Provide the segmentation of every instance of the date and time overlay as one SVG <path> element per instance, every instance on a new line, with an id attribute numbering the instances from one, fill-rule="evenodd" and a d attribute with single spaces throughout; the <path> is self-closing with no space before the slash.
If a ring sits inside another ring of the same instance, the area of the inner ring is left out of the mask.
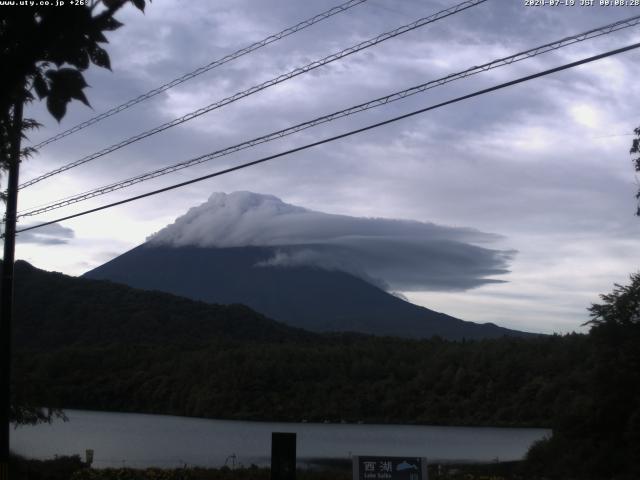
<path id="1" fill-rule="evenodd" d="M 524 7 L 594 7 L 598 6 L 603 7 L 640 7 L 640 0 L 521 0 Z M 0 0 L 0 7 L 5 6 L 21 6 L 25 7 L 44 6 L 61 7 L 68 6 L 89 6 L 90 0 Z"/>
<path id="2" fill-rule="evenodd" d="M 640 7 L 640 0 L 523 0 L 524 7 L 593 7 L 597 6 L 604 7 Z"/>

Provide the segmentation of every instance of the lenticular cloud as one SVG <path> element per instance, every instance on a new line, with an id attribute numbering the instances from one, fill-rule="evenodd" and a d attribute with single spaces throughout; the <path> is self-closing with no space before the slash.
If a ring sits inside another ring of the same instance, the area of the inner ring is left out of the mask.
<path id="1" fill-rule="evenodd" d="M 414 221 L 379 218 L 364 218 L 318 212 L 285 203 L 276 197 L 248 192 L 235 192 L 230 194 L 215 193 L 203 204 L 193 208 L 148 239 L 149 245 L 192 246 L 207 248 L 222 248 L 260 246 L 275 247 L 272 256 L 257 264 L 255 268 L 281 268 L 306 266 L 346 271 L 374 283 L 394 290 L 409 291 L 432 290 L 462 290 L 501 281 L 490 277 L 507 273 L 507 269 L 514 252 L 487 248 L 477 245 L 496 241 L 500 236 L 466 228 L 449 227 Z"/>

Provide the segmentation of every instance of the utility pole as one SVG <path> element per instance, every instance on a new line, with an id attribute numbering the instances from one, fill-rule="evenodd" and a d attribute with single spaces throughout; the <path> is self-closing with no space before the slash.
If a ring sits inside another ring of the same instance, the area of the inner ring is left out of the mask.
<path id="1" fill-rule="evenodd" d="M 13 286 L 15 247 L 15 237 L 19 176 L 22 130 L 23 104 L 19 99 L 14 102 L 11 130 L 11 139 L 5 223 L 4 242 L 4 253 L 1 283 L 0 310 L 0 461 L 0 480 L 9 480 L 9 444 L 11 397 L 11 360 L 13 305 Z"/>

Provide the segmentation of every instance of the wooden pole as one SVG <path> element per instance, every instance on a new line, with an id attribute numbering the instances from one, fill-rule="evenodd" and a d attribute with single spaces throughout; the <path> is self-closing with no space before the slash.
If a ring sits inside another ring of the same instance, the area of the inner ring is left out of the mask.
<path id="1" fill-rule="evenodd" d="M 5 221 L 3 266 L 1 279 L 0 314 L 0 343 L 1 347 L 0 356 L 0 480 L 8 480 L 10 416 L 11 406 L 11 357 L 13 306 L 13 285 L 15 250 L 15 238 L 19 175 L 22 128 L 23 105 L 21 101 L 16 101 L 13 111 L 9 168 Z"/>

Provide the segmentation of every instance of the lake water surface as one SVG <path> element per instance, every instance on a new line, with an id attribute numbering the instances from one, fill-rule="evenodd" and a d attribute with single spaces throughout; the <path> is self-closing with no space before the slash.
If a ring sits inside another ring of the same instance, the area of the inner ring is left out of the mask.
<path id="1" fill-rule="evenodd" d="M 550 434 L 547 429 L 412 426 L 398 425 L 283 423 L 213 420 L 171 416 L 66 410 L 69 422 L 20 427 L 11 431 L 11 450 L 27 457 L 43 459 L 61 455 L 79 454 L 84 458 L 85 449 L 94 449 L 94 467 L 173 467 L 182 465 L 219 467 L 233 461 L 230 456 L 235 454 L 236 464 L 265 466 L 269 464 L 272 432 L 297 432 L 297 453 L 300 464 L 313 463 L 312 459 L 347 459 L 352 455 L 426 456 L 430 461 L 475 461 L 484 462 L 521 459 L 533 442 Z"/>

